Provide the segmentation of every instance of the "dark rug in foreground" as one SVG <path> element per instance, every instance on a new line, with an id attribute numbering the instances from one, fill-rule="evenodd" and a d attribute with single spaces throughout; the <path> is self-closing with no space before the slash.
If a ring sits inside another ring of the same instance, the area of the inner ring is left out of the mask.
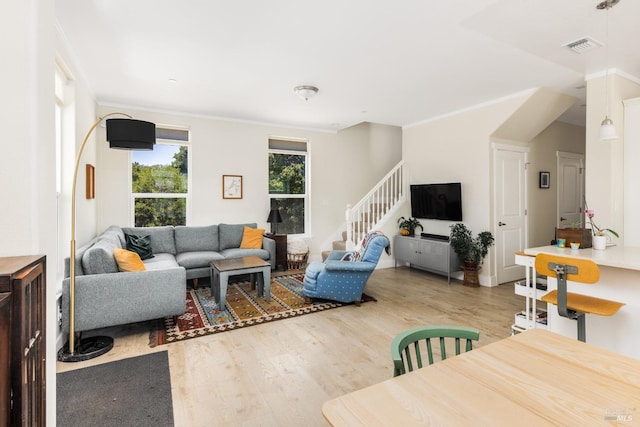
<path id="1" fill-rule="evenodd" d="M 79 369 L 57 374 L 57 425 L 66 427 L 77 426 L 115 426 L 119 427 L 132 426 L 173 426 L 173 411 L 168 356 L 166 350 L 150 354 Z"/>
<path id="2" fill-rule="evenodd" d="M 200 289 L 187 291 L 187 306 L 184 315 L 166 318 L 155 326 L 150 335 L 150 346 L 165 344 L 222 332 L 293 317 L 339 307 L 347 304 L 323 300 L 315 300 L 311 303 L 306 302 L 302 290 L 304 273 L 272 277 L 271 290 L 271 301 L 267 302 L 262 298 L 257 298 L 257 290 L 252 290 L 248 280 L 228 285 L 225 310 L 220 310 L 212 296 L 208 286 Z M 363 294 L 363 302 L 376 301 L 373 297 Z"/>

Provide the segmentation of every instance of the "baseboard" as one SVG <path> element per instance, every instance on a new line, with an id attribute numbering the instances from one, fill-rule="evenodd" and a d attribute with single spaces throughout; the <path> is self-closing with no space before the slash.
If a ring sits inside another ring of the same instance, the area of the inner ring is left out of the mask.
<path id="1" fill-rule="evenodd" d="M 57 331 L 56 332 L 56 354 L 63 346 L 67 340 L 67 334 L 63 333 L 61 327 L 61 305 L 62 293 L 56 297 L 56 313 L 60 313 L 56 318 L 56 323 L 55 323 Z"/>
<path id="2" fill-rule="evenodd" d="M 380 259 L 376 267 L 376 269 L 389 268 L 395 267 L 395 260 L 389 257 L 386 258 L 388 259 Z"/>

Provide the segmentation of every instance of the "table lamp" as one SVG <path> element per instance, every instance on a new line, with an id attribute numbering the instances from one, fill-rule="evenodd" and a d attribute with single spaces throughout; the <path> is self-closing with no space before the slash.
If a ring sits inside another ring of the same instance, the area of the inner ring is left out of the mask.
<path id="1" fill-rule="evenodd" d="M 267 219 L 267 222 L 271 224 L 271 234 L 277 234 L 277 223 L 279 223 L 283 222 L 280 214 L 279 209 L 271 209 Z"/>

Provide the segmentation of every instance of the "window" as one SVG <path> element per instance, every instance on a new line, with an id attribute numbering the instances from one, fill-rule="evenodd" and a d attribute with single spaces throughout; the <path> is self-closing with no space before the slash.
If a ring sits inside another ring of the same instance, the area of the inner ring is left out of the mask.
<path id="1" fill-rule="evenodd" d="M 131 162 L 133 222 L 137 227 L 146 226 L 186 225 L 187 219 L 187 206 L 189 191 L 189 153 L 188 146 L 189 134 L 187 130 L 156 128 L 157 142 L 153 151 L 131 151 Z"/>
<path id="2" fill-rule="evenodd" d="M 64 270 L 64 257 L 68 256 L 70 228 L 63 221 L 65 212 L 70 209 L 70 199 L 67 197 L 67 206 L 65 206 L 65 191 L 63 177 L 63 165 L 70 161 L 73 165 L 73 141 L 69 138 L 70 130 L 74 127 L 73 116 L 70 105 L 73 99 L 72 90 L 72 81 L 61 64 L 56 61 L 54 78 L 55 100 L 54 110 L 55 130 L 55 172 L 56 204 L 57 225 L 56 234 L 57 243 L 56 248 L 56 262 L 54 266 L 56 273 L 56 292 L 62 294 L 62 282 Z M 66 194 L 71 194 L 68 188 Z"/>
<path id="3" fill-rule="evenodd" d="M 269 139 L 269 187 L 270 209 L 279 209 L 283 222 L 277 226 L 279 234 L 306 234 L 308 230 L 308 182 L 307 145 L 306 141 L 277 139 Z"/>

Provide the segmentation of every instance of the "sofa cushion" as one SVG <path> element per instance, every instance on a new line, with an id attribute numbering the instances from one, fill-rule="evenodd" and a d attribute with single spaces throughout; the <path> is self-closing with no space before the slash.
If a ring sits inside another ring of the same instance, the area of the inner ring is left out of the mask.
<path id="1" fill-rule="evenodd" d="M 161 253 L 167 253 L 175 255 L 177 253 L 175 244 L 174 231 L 174 226 L 161 226 L 159 227 L 126 227 L 122 229 L 125 234 L 146 235 L 150 236 L 151 242 L 151 248 L 154 254 Z"/>
<path id="2" fill-rule="evenodd" d="M 118 268 L 114 256 L 114 248 L 121 248 L 119 239 L 115 236 L 105 235 L 107 236 L 100 236 L 92 246 L 84 252 L 82 259 L 82 263 L 84 274 L 118 273 Z"/>
<path id="3" fill-rule="evenodd" d="M 121 227 L 116 225 L 111 225 L 100 235 L 103 236 L 116 236 L 120 242 L 120 246 L 121 248 L 125 248 L 126 246 L 126 242 L 124 232 L 123 232 Z"/>
<path id="4" fill-rule="evenodd" d="M 220 251 L 231 248 L 239 248 L 242 241 L 245 226 L 253 228 L 257 227 L 257 223 L 251 223 L 249 224 L 219 224 L 219 249 Z"/>
<path id="5" fill-rule="evenodd" d="M 222 256 L 226 259 L 234 259 L 251 256 L 256 256 L 264 260 L 269 260 L 270 256 L 269 251 L 262 249 L 249 249 L 233 248 L 229 248 L 231 249 L 226 249 L 220 252 Z"/>
<path id="6" fill-rule="evenodd" d="M 175 237 L 176 253 L 192 252 L 199 251 L 219 251 L 218 225 L 211 225 L 209 226 L 176 226 L 174 231 Z"/>
<path id="7" fill-rule="evenodd" d="M 177 262 L 176 258 L 173 254 L 163 253 L 156 253 L 153 258 L 143 261 L 147 270 L 159 270 L 171 268 L 180 267 Z"/>
<path id="8" fill-rule="evenodd" d="M 151 258 L 154 256 L 151 247 L 151 241 L 150 236 L 146 235 L 126 234 L 125 237 L 127 250 L 132 251 L 139 255 L 140 259 L 143 260 Z"/>
<path id="9" fill-rule="evenodd" d="M 256 228 L 248 227 L 245 226 L 243 230 L 243 236 L 241 241 L 240 248 L 247 249 L 262 249 L 262 243 L 265 230 Z"/>
<path id="10" fill-rule="evenodd" d="M 176 255 L 176 260 L 178 264 L 186 269 L 191 269 L 195 268 L 208 267 L 210 266 L 211 261 L 225 259 L 220 253 L 213 251 L 195 251 L 193 252 L 188 252 L 180 253 Z"/>
<path id="11" fill-rule="evenodd" d="M 142 271 L 146 270 L 145 266 L 140 257 L 136 252 L 118 248 L 114 248 L 114 255 L 119 271 L 125 272 Z"/>

